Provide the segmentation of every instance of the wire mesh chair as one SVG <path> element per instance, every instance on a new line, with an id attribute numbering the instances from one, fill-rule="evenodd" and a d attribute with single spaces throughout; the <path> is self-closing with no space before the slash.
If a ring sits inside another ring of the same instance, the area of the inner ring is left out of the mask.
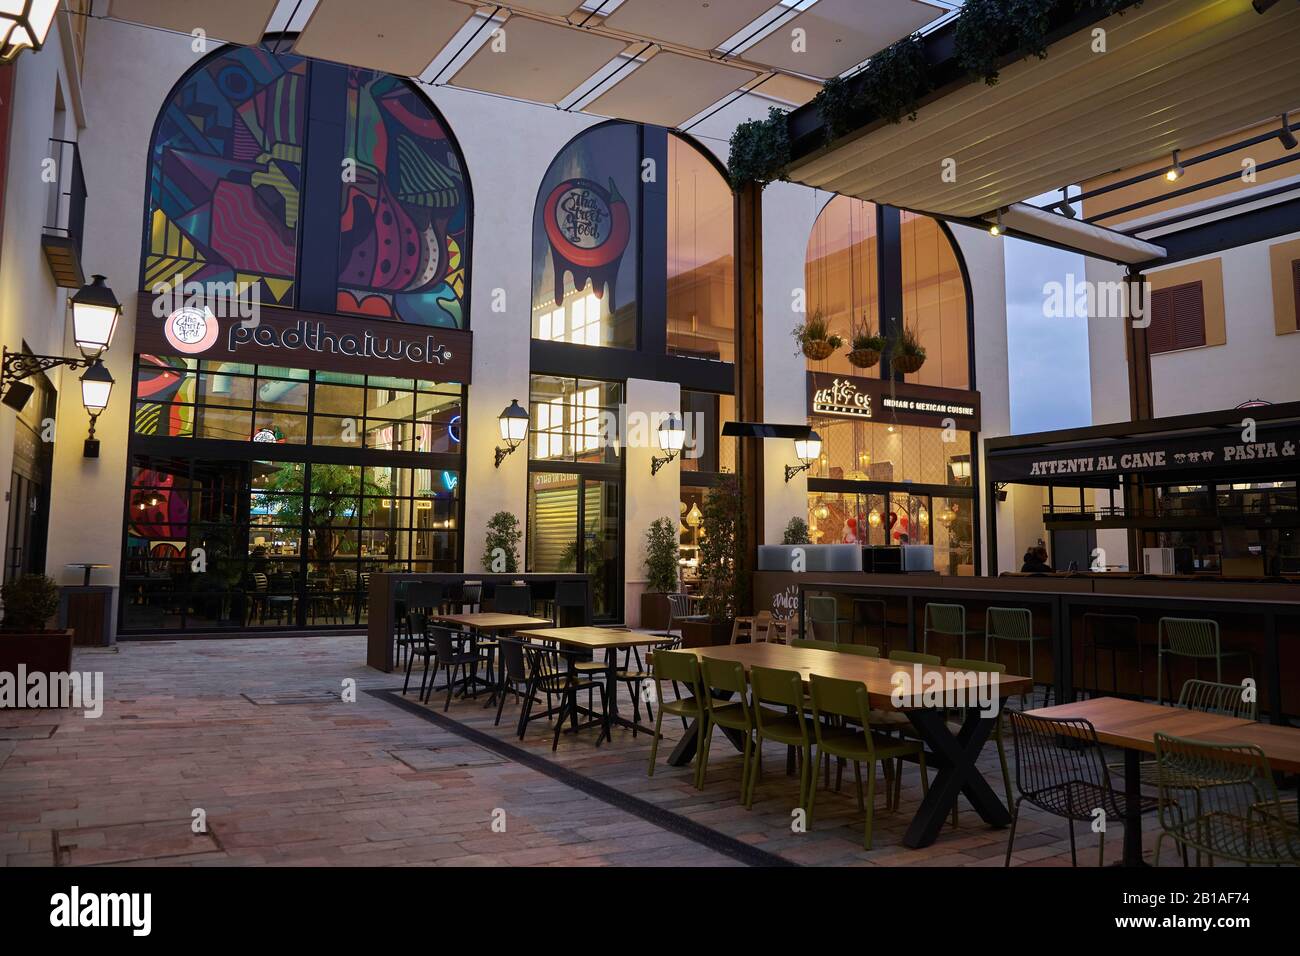
<path id="1" fill-rule="evenodd" d="M 1215 744 L 1156 733 L 1154 738 L 1159 780 L 1159 820 L 1162 830 L 1156 842 L 1155 857 L 1157 864 L 1163 841 L 1168 836 L 1180 847 L 1186 864 L 1188 849 L 1196 851 L 1198 865 L 1203 856 L 1253 865 L 1300 865 L 1300 828 L 1293 806 L 1288 810 L 1279 799 L 1268 760 L 1260 747 L 1241 744 Z"/>
<path id="2" fill-rule="evenodd" d="M 805 600 L 808 613 L 808 622 L 811 626 L 813 639 L 825 640 L 828 632 L 832 644 L 839 644 L 839 627 L 841 623 L 851 625 L 851 619 L 840 617 L 838 611 L 838 601 L 833 595 L 808 596 Z"/>
<path id="3" fill-rule="evenodd" d="M 1165 655 L 1179 656 L 1192 659 L 1197 667 L 1202 660 L 1213 660 L 1215 664 L 1215 681 L 1222 684 L 1222 664 L 1224 658 L 1246 657 L 1248 661 L 1250 673 L 1254 674 L 1253 656 L 1250 652 L 1241 650 L 1223 651 L 1218 622 L 1214 620 L 1164 617 L 1158 621 L 1157 638 L 1157 703 L 1163 703 L 1165 691 L 1170 689 L 1167 685 L 1170 679 L 1165 667 Z"/>
<path id="4" fill-rule="evenodd" d="M 957 637 L 960 641 L 960 657 L 966 658 L 967 646 L 966 614 L 964 606 L 951 604 L 927 603 L 924 609 L 924 618 L 922 648 L 922 653 L 928 653 L 928 639 L 931 634 L 947 637 Z"/>
<path id="5" fill-rule="evenodd" d="M 1010 866 L 1020 806 L 1025 801 L 1052 815 L 1065 818 L 1069 823 L 1072 866 L 1077 866 L 1074 822 L 1093 822 L 1099 809 L 1104 813 L 1104 821 L 1125 819 L 1127 807 L 1126 794 L 1114 789 L 1093 724 L 1084 718 L 1048 718 L 1012 711 L 1010 715 L 1015 751 L 1016 783 L 1019 794 L 1014 805 L 1005 863 Z M 1140 798 L 1140 813 L 1156 809 L 1156 799 Z M 1099 865 L 1104 862 L 1104 829 L 1099 832 Z"/>
<path id="6" fill-rule="evenodd" d="M 1037 684 L 1035 677 L 1035 642 L 1048 640 L 1047 636 L 1034 636 L 1031 612 L 1026 608 L 989 607 L 986 612 L 984 660 L 995 660 L 990 655 L 990 643 L 995 651 L 999 642 L 1010 642 L 1016 647 L 1016 674 L 1024 673 L 1022 666 L 1022 649 L 1028 647 L 1028 675 L 1031 681 L 1031 688 Z M 1044 704 L 1051 698 L 1051 687 L 1048 683 L 1044 698 Z"/>

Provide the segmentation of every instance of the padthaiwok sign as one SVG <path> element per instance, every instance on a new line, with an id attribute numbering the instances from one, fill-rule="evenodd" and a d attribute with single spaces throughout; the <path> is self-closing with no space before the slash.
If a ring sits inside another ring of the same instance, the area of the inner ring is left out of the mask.
<path id="1" fill-rule="evenodd" d="M 986 457 L 986 476 L 989 481 L 1069 484 L 1073 477 L 1086 485 L 1088 477 L 1127 474 L 1147 475 L 1211 469 L 1227 477 L 1239 470 L 1258 471 L 1271 465 L 1284 472 L 1300 470 L 1300 429 L 1292 424 L 1269 429 L 1261 424 L 1252 442 L 1243 441 L 1242 429 L 1222 429 L 1212 433 L 1090 445 L 1058 450 L 1039 449 L 989 452 Z"/>
<path id="2" fill-rule="evenodd" d="M 197 305 L 183 305 L 160 318 L 154 314 L 154 296 L 140 294 L 137 310 L 135 352 L 142 354 L 176 355 L 216 360 L 461 383 L 470 383 L 472 335 L 469 331 L 341 315 L 325 315 L 268 307 L 255 319 L 221 316 Z"/>
<path id="3" fill-rule="evenodd" d="M 808 376 L 808 406 L 813 416 L 874 420 L 932 427 L 947 427 L 947 419 L 956 429 L 978 431 L 980 426 L 980 398 L 978 392 L 909 384 L 884 379 L 810 372 Z"/>

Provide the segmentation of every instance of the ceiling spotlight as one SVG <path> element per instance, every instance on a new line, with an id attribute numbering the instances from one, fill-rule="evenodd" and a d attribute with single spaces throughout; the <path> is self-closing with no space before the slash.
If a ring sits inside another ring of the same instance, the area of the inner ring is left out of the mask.
<path id="1" fill-rule="evenodd" d="M 1291 150 L 1296 148 L 1297 144 L 1297 139 L 1289 126 L 1287 114 L 1283 113 L 1281 119 L 1281 129 L 1278 135 L 1279 140 L 1286 150 Z"/>
<path id="2" fill-rule="evenodd" d="M 1002 210 L 998 209 L 996 216 L 996 220 L 989 230 L 990 235 L 997 237 L 1002 235 L 1004 231 L 1002 216 Z"/>
<path id="3" fill-rule="evenodd" d="M 1062 214 L 1068 218 L 1073 219 L 1076 217 L 1076 212 L 1069 200 L 1068 187 L 1066 187 L 1061 190 L 1063 198 L 1058 205 L 1058 208 Z"/>
<path id="4" fill-rule="evenodd" d="M 1165 174 L 1165 178 L 1170 182 L 1175 182 L 1183 176 L 1185 171 L 1180 161 L 1179 157 L 1180 151 L 1176 149 L 1172 153 L 1172 164 Z"/>

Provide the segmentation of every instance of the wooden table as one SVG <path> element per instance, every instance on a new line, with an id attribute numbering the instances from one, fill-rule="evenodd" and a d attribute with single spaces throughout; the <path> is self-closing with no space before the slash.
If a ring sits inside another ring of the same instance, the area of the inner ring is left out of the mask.
<path id="1" fill-rule="evenodd" d="M 742 663 L 747 672 L 754 665 L 798 671 L 806 685 L 811 674 L 863 682 L 872 708 L 903 711 L 931 751 L 926 763 L 939 769 L 904 836 L 904 845 L 915 849 L 933 843 L 961 793 L 987 823 L 1001 828 L 1011 824 L 1010 812 L 988 784 L 975 764 L 985 743 L 997 725 L 1005 698 L 1027 693 L 1033 684 L 1028 677 L 998 675 L 996 714 L 987 717 L 978 708 L 967 708 L 961 728 L 955 735 L 946 722 L 944 709 L 928 707 L 916 696 L 899 706 L 894 703 L 895 675 L 902 673 L 912 677 L 915 665 L 838 652 L 765 643 L 687 649 L 701 658 Z M 692 724 L 668 761 L 678 766 L 688 764 L 695 753 L 697 730 Z M 923 674 L 966 673 L 954 668 L 923 665 Z M 728 735 L 737 749 L 743 749 L 743 737 Z"/>
<path id="2" fill-rule="evenodd" d="M 1140 799 L 1141 795 L 1140 762 L 1142 754 L 1155 754 L 1154 736 L 1156 732 L 1215 743 L 1238 743 L 1259 745 L 1275 769 L 1295 771 L 1300 765 L 1300 729 L 1258 723 L 1250 720 L 1121 698 L 1099 697 L 1029 711 L 1030 715 L 1051 718 L 1085 718 L 1092 724 L 1101 743 L 1120 748 L 1124 750 L 1125 806 L 1123 866 L 1143 866 Z"/>
<path id="3" fill-rule="evenodd" d="M 638 725 L 635 719 L 628 720 L 620 716 L 617 704 L 617 651 L 640 647 L 661 645 L 665 643 L 664 636 L 608 628 L 582 627 L 528 629 L 520 631 L 519 636 L 545 641 L 553 641 L 570 647 L 587 649 L 593 651 L 602 650 L 606 651 L 606 706 L 610 721 L 632 729 L 653 733 L 653 729 Z M 597 741 L 597 747 L 610 731 L 606 725 Z"/>
<path id="4" fill-rule="evenodd" d="M 442 624 L 452 624 L 468 629 L 471 636 L 471 647 L 477 651 L 478 635 L 515 631 L 525 628 L 552 624 L 551 620 L 522 615 L 491 612 L 476 612 L 478 613 L 436 614 L 430 616 L 430 621 Z M 489 705 L 496 702 L 499 681 L 495 684 L 485 679 L 477 677 L 477 671 L 470 679 L 471 683 L 485 683 L 493 690 L 488 701 Z"/>

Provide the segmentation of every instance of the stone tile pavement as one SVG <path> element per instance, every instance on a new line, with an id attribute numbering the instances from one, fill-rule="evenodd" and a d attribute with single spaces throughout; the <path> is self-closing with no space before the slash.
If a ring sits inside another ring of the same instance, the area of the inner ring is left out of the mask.
<path id="1" fill-rule="evenodd" d="M 0 711 L 0 862 L 7 866 L 66 864 L 289 865 L 626 865 L 721 866 L 780 859 L 795 864 L 893 866 L 1002 866 L 1007 832 L 988 829 L 968 807 L 930 848 L 907 850 L 900 838 L 921 796 L 917 769 L 905 766 L 901 812 L 877 812 L 874 850 L 862 849 L 862 823 L 848 779 L 842 793 L 819 794 L 816 821 L 808 833 L 791 832 L 798 780 L 785 774 L 785 750 L 769 746 L 753 810 L 739 805 L 739 756 L 720 735 L 714 743 L 706 788 L 694 790 L 691 770 L 664 764 L 682 726 L 667 720 L 655 776 L 646 777 L 649 738 L 616 728 L 613 741 L 595 748 L 595 730 L 565 735 L 552 755 L 548 723 L 534 722 L 522 744 L 513 735 L 513 699 L 499 728 L 481 700 L 455 701 L 442 721 L 442 695 L 434 699 L 435 723 L 373 692 L 401 687 L 401 674 L 383 675 L 364 666 L 364 636 L 131 642 L 111 649 L 77 649 L 75 668 L 104 672 L 106 704 L 99 720 L 66 711 Z M 1069 843 L 1065 822 L 1022 812 L 1013 863 L 1069 866 Z M 1096 864 L 1096 836 L 1079 829 L 1081 863 Z M 992 747 L 981 760 L 992 781 L 999 781 Z M 1106 858 L 1118 859 L 1121 830 L 1115 825 Z M 346 681 L 355 681 L 355 702 L 343 700 Z M 486 739 L 510 744 L 501 751 L 479 744 Z M 196 817 L 206 820 L 206 832 L 193 832 Z"/>

